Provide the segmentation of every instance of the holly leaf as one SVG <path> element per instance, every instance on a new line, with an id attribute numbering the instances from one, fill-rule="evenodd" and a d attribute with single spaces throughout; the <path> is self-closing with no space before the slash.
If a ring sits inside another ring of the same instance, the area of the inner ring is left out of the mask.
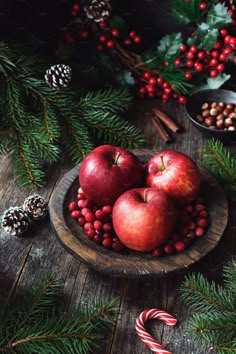
<path id="1" fill-rule="evenodd" d="M 121 86 L 125 86 L 130 85 L 128 86 L 133 86 L 135 83 L 134 77 L 133 77 L 131 72 L 127 70 L 122 70 L 117 73 L 115 77 L 115 81 L 121 85 Z"/>
<path id="2" fill-rule="evenodd" d="M 167 61 L 174 56 L 178 55 L 180 48 L 182 44 L 182 37 L 180 31 L 179 33 L 175 33 L 168 35 L 164 36 L 160 41 L 160 43 L 157 49 L 158 53 L 159 56 L 162 57 L 163 61 Z"/>
<path id="3" fill-rule="evenodd" d="M 211 29 L 207 23 L 202 23 L 198 28 L 198 37 L 200 42 L 199 47 L 199 48 L 203 48 L 206 50 L 211 50 L 214 46 L 217 40 L 218 34 L 218 29 L 215 28 Z"/>
<path id="4" fill-rule="evenodd" d="M 143 53 L 142 54 L 142 60 L 147 67 L 153 69 L 158 67 L 162 65 L 163 63 L 163 59 L 162 57 L 160 58 L 157 52 L 156 47 L 153 51 L 153 49 L 148 50 Z"/>
<path id="5" fill-rule="evenodd" d="M 224 83 L 230 79 L 231 75 L 225 74 L 226 73 L 221 73 L 215 78 L 208 78 L 206 82 L 206 83 L 196 86 L 191 90 L 190 95 L 194 93 L 202 90 L 213 89 L 217 89 L 221 87 Z"/>
<path id="6" fill-rule="evenodd" d="M 228 8 L 225 6 L 219 3 L 216 5 L 211 7 L 208 12 L 206 22 L 211 30 L 214 29 L 220 29 L 224 27 L 228 24 L 232 22 L 232 19 L 229 13 L 228 12 Z"/>

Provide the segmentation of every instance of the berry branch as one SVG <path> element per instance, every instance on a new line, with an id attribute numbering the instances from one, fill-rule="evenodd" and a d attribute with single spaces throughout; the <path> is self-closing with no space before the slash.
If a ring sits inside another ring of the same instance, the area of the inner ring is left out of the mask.
<path id="1" fill-rule="evenodd" d="M 88 5 L 83 8 L 77 2 L 72 9 L 73 22 L 69 24 L 65 33 L 65 38 L 77 46 L 82 41 L 93 37 L 98 51 L 112 59 L 118 65 L 119 71 L 124 73 L 124 77 L 132 78 L 137 90 L 139 97 L 161 97 L 164 102 L 171 98 L 177 99 L 181 103 L 185 103 L 186 95 L 191 94 L 195 89 L 205 85 L 219 87 L 231 77 L 226 74 L 226 65 L 229 61 L 236 63 L 236 37 L 234 33 L 236 20 L 236 10 L 233 1 L 217 1 L 213 0 L 206 2 L 198 0 L 172 0 L 172 10 L 177 22 L 185 25 L 189 23 L 193 24 L 195 28 L 190 37 L 184 42 L 181 33 L 174 33 L 164 36 L 154 49 L 142 51 L 139 44 L 144 40 L 133 30 L 129 31 L 124 20 L 115 15 L 111 17 L 111 1 L 105 1 L 89 0 Z"/>

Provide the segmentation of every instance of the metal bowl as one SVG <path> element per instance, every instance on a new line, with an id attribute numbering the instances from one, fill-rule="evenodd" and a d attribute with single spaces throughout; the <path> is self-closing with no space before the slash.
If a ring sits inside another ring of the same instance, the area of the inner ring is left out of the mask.
<path id="1" fill-rule="evenodd" d="M 222 141 L 229 144 L 235 142 L 236 142 L 236 131 L 210 128 L 200 123 L 195 119 L 196 115 L 201 113 L 201 106 L 206 102 L 211 104 L 211 103 L 215 102 L 232 103 L 236 105 L 236 93 L 232 91 L 220 89 L 208 89 L 210 90 L 205 90 L 197 92 L 188 98 L 185 106 L 185 110 L 188 117 L 194 126 L 203 134 L 208 137 L 213 137 Z"/>

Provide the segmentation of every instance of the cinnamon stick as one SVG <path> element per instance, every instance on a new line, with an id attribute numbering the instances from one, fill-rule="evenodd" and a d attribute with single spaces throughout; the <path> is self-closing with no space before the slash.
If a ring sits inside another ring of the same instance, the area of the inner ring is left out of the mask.
<path id="1" fill-rule="evenodd" d="M 165 143 L 171 142 L 171 140 L 172 140 L 170 136 L 167 132 L 162 125 L 160 121 L 157 117 L 153 116 L 150 118 L 152 119 L 152 123 L 155 128 L 162 139 Z"/>
<path id="2" fill-rule="evenodd" d="M 157 108 L 153 108 L 152 110 L 155 115 L 156 116 L 172 131 L 175 133 L 180 130 L 180 128 L 168 115 L 161 111 Z"/>

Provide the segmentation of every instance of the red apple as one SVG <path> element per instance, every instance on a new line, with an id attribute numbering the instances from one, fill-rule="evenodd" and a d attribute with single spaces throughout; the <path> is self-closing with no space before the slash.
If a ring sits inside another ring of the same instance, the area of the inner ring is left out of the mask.
<path id="1" fill-rule="evenodd" d="M 194 161 L 188 156 L 180 152 L 172 150 L 167 150 L 156 154 L 150 159 L 146 165 L 147 169 L 146 182 L 146 187 L 155 187 L 161 189 L 174 199 L 177 204 L 183 205 L 193 201 L 199 193 L 200 187 L 200 170 Z"/>
<path id="2" fill-rule="evenodd" d="M 98 205 L 113 205 L 120 194 L 129 189 L 141 186 L 144 182 L 144 170 L 143 166 L 136 156 L 130 151 L 123 148 L 110 145 L 103 145 L 96 148 L 85 157 L 81 164 L 79 172 L 79 183 L 88 199 L 93 201 Z"/>
<path id="3" fill-rule="evenodd" d="M 130 249 L 143 252 L 151 251 L 162 244 L 168 239 L 175 227 L 177 216 L 174 204 L 171 198 L 164 192 L 155 188 L 134 188 L 123 193 L 116 201 L 113 207 L 112 216 L 114 230 L 120 241 Z"/>

